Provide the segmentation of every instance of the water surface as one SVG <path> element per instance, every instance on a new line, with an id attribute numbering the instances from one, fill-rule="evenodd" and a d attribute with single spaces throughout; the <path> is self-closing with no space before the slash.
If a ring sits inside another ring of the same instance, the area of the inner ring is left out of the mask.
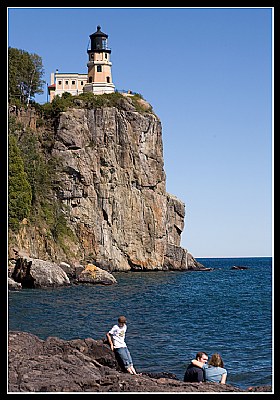
<path id="1" fill-rule="evenodd" d="M 119 284 L 109 286 L 91 285 L 76 285 L 55 289 L 23 289 L 17 292 L 9 292 L 9 329 L 31 332 L 43 339 L 52 336 L 68 339 L 91 337 L 95 339 L 103 338 L 121 314 L 127 316 L 128 326 L 126 340 L 137 371 L 157 372 L 166 371 L 176 374 L 179 379 L 183 379 L 186 366 L 198 351 L 204 351 L 210 355 L 217 351 L 222 355 L 228 374 L 227 383 L 244 388 L 251 386 L 272 384 L 272 258 L 264 258 L 234 258 L 196 259 L 205 266 L 215 268 L 210 272 L 145 272 L 113 273 Z M 230 270 L 233 265 L 248 266 L 247 270 Z"/>

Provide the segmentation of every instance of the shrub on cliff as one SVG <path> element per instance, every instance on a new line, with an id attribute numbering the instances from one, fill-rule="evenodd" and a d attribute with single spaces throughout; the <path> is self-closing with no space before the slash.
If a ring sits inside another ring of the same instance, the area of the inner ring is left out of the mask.
<path id="1" fill-rule="evenodd" d="M 90 109 L 108 107 L 115 107 L 119 109 L 124 109 L 124 103 L 129 102 L 134 107 L 135 111 L 142 113 L 143 112 L 153 112 L 151 105 L 144 100 L 141 94 L 136 94 L 126 97 L 122 94 L 118 92 L 108 94 L 96 95 L 90 92 L 81 93 L 80 95 L 74 96 L 67 92 L 62 94 L 62 96 L 55 96 L 52 102 L 41 105 L 36 105 L 37 111 L 40 112 L 43 118 L 51 119 L 58 117 L 60 113 L 65 111 L 69 108 L 83 108 Z"/>

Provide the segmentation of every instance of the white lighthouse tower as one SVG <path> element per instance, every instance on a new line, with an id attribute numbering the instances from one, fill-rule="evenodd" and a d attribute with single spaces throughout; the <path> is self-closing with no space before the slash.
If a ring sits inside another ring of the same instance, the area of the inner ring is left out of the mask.
<path id="1" fill-rule="evenodd" d="M 100 26 L 97 26 L 97 31 L 90 35 L 90 45 L 87 51 L 89 56 L 89 60 L 87 64 L 88 70 L 88 78 L 87 82 L 84 86 L 83 92 L 91 92 L 94 94 L 98 94 L 111 93 L 115 91 L 115 87 L 112 81 L 112 72 L 111 70 L 112 64 L 110 60 L 111 49 L 108 48 L 107 39 L 108 41 L 108 35 L 102 32 Z"/>

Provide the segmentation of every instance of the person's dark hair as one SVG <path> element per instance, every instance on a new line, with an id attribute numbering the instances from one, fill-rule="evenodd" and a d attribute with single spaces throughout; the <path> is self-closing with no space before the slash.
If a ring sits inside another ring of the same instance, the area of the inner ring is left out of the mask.
<path id="1" fill-rule="evenodd" d="M 198 352 L 196 355 L 196 360 L 199 360 L 197 359 L 202 358 L 203 354 L 204 355 L 208 357 L 208 354 L 204 352 Z"/>
<path id="2" fill-rule="evenodd" d="M 222 367 L 222 368 L 224 367 L 224 363 L 221 356 L 219 355 L 221 354 L 215 353 L 211 356 L 211 357 L 208 363 L 208 365 L 211 365 L 217 367 Z"/>

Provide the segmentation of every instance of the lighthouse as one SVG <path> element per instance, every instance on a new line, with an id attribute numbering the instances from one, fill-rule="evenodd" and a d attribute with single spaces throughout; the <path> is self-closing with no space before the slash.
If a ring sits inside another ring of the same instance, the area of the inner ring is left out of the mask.
<path id="1" fill-rule="evenodd" d="M 96 95 L 100 94 L 111 93 L 115 92 L 115 87 L 112 81 L 112 72 L 111 70 L 112 64 L 110 60 L 111 51 L 108 46 L 108 35 L 102 32 L 100 26 L 97 26 L 97 31 L 90 35 L 90 42 L 87 51 L 89 59 L 87 64 L 88 70 L 88 74 L 84 73 L 82 74 L 74 72 L 59 72 L 57 69 L 55 73 L 51 73 L 50 85 L 48 87 L 48 94 L 51 103 L 56 95 L 61 96 L 66 92 L 74 96 L 86 92 L 91 92 Z"/>
<path id="2" fill-rule="evenodd" d="M 111 50 L 108 46 L 108 35 L 102 32 L 100 27 L 98 24 L 96 32 L 90 35 L 90 39 L 89 48 L 87 49 L 88 57 L 88 61 L 87 65 L 88 69 L 88 78 L 83 90 L 85 92 L 91 92 L 94 94 L 98 94 L 111 93 L 115 91 L 115 87 L 112 81 L 112 64 L 110 60 Z"/>

